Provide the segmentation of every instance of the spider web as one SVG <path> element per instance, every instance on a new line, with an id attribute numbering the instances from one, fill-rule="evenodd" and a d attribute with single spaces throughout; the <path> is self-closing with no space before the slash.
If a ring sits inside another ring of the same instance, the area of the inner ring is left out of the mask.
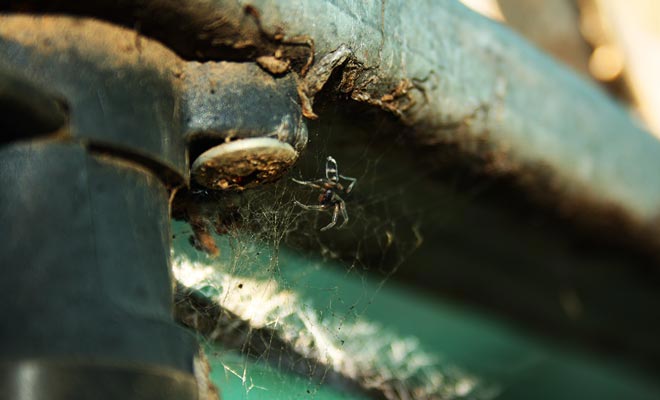
<path id="1" fill-rule="evenodd" d="M 258 370 L 276 374 L 289 370 L 303 380 L 301 398 L 328 398 L 324 388 L 329 385 L 355 397 L 365 396 L 392 399 L 425 398 L 489 398 L 493 392 L 475 377 L 427 352 L 415 337 L 399 335 L 387 322 L 373 320 L 367 315 L 370 306 L 391 277 L 423 240 L 420 224 L 428 210 L 420 210 L 410 206 L 406 197 L 410 188 L 420 183 L 420 177 L 404 175 L 395 156 L 402 144 L 395 135 L 378 134 L 378 125 L 361 126 L 352 118 L 334 118 L 342 113 L 334 109 L 321 114 L 321 123 L 310 124 L 310 143 L 295 168 L 279 182 L 239 194 L 206 194 L 196 200 L 208 225 L 221 234 L 213 236 L 220 255 L 212 257 L 191 247 L 191 230 L 185 223 L 174 222 L 173 264 L 175 277 L 182 284 L 177 309 L 179 319 L 202 334 L 211 354 L 211 364 L 216 365 L 215 373 L 241 382 L 241 398 L 272 398 L 277 396 Z M 294 200 L 310 205 L 318 204 L 319 191 L 292 182 L 291 178 L 311 181 L 325 176 L 325 159 L 332 155 L 337 161 L 340 174 L 358 178 L 353 191 L 345 200 L 350 220 L 344 229 L 319 230 L 331 221 L 331 213 L 306 210 L 294 205 Z"/>

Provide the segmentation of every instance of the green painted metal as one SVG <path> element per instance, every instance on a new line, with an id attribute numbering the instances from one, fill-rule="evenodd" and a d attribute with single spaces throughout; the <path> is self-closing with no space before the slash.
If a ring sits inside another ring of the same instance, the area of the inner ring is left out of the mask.
<path id="1" fill-rule="evenodd" d="M 352 393 L 344 393 L 337 389 L 326 385 L 311 382 L 306 378 L 287 371 L 274 369 L 270 366 L 246 358 L 239 353 L 223 349 L 221 345 L 209 345 L 205 350 L 211 365 L 211 381 L 220 388 L 222 398 L 235 400 L 244 399 L 258 400 L 279 399 L 349 400 L 365 400 L 367 397 Z"/>
<path id="2" fill-rule="evenodd" d="M 426 141 L 439 143 L 455 140 L 475 147 L 480 140 L 504 159 L 503 169 L 540 168 L 553 177 L 552 188 L 565 197 L 587 197 L 596 204 L 617 206 L 644 223 L 652 222 L 660 213 L 660 185 L 656 185 L 656 172 L 660 167 L 660 142 L 649 134 L 618 104 L 591 83 L 559 64 L 508 29 L 469 10 L 457 1 L 434 1 L 410 3 L 403 1 L 316 0 L 302 3 L 295 1 L 250 0 L 237 2 L 255 7 L 260 11 L 266 31 L 281 25 L 289 36 L 306 35 L 314 39 L 317 57 L 333 51 L 343 44 L 351 47 L 358 61 L 375 70 L 381 84 L 406 79 L 415 83 L 416 106 L 402 114 L 410 125 L 422 127 Z M 462 134 L 455 128 L 463 124 Z M 379 85 L 375 84 L 370 89 L 375 92 Z M 228 1 L 217 0 L 218 5 Z"/>
<path id="3" fill-rule="evenodd" d="M 503 321 L 471 309 L 433 298 L 390 281 L 383 283 L 338 263 L 310 257 L 285 248 L 279 250 L 279 269 L 277 273 L 264 272 L 271 266 L 272 249 L 260 243 L 245 239 L 240 247 L 241 256 L 250 259 L 250 266 L 224 271 L 238 278 L 264 277 L 294 293 L 306 307 L 312 307 L 319 317 L 331 312 L 335 318 L 351 321 L 362 320 L 377 324 L 385 330 L 407 337 L 418 337 L 422 348 L 440 360 L 440 366 L 457 368 L 481 381 L 481 387 L 474 397 L 506 400 L 513 399 L 597 398 L 602 399 L 654 399 L 660 397 L 660 386 L 650 377 L 612 359 L 601 358 L 535 338 Z M 300 398 L 343 398 L 341 392 L 318 381 L 269 364 L 259 358 L 248 358 L 220 344 L 209 343 L 205 350 L 213 367 L 212 378 L 227 398 L 266 398 L 277 399 Z M 182 256 L 223 270 L 236 255 L 228 240 L 220 238 L 221 258 L 213 261 L 192 250 L 188 244 L 184 225 L 176 223 L 175 227 L 174 258 Z M 202 288 L 210 296 L 240 289 L 207 282 Z M 343 339 L 351 341 L 350 334 Z M 305 391 L 314 389 L 311 395 Z"/>

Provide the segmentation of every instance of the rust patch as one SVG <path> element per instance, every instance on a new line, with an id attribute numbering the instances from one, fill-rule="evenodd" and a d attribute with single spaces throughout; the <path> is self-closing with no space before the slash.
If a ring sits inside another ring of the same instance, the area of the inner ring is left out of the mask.
<path id="1" fill-rule="evenodd" d="M 343 43 L 339 48 L 329 53 L 310 68 L 308 75 L 298 81 L 298 92 L 301 102 L 303 115 L 310 119 L 318 119 L 317 115 L 313 110 L 314 97 L 322 90 L 335 70 L 344 66 L 341 76 L 341 80 L 336 89 L 341 93 L 348 94 L 352 100 L 376 106 L 403 119 L 406 112 L 417 103 L 411 94 L 414 88 L 424 93 L 423 88 L 412 80 L 405 78 L 393 84 L 389 82 L 383 82 L 376 72 L 374 68 L 367 68 L 361 63 L 355 59 L 353 51 Z"/>
<path id="2" fill-rule="evenodd" d="M 333 71 L 353 55 L 352 50 L 343 44 L 340 47 L 324 56 L 321 60 L 312 66 L 307 75 L 301 80 L 299 80 L 297 89 L 301 101 L 302 111 L 303 115 L 310 119 L 316 119 L 319 117 L 314 112 L 312 108 L 315 95 L 321 90 L 329 79 Z"/>
<path id="3" fill-rule="evenodd" d="M 229 190 L 227 189 L 242 190 L 274 181 L 281 176 L 283 170 L 288 169 L 289 163 L 275 161 L 258 156 L 254 157 L 248 157 L 235 163 L 230 167 L 223 167 L 215 164 L 209 163 L 201 167 L 198 179 L 210 182 L 215 190 Z"/>
<path id="4" fill-rule="evenodd" d="M 190 238 L 190 243 L 194 248 L 207 254 L 212 257 L 216 257 L 220 255 L 220 251 L 211 233 L 205 216 L 195 213 L 190 210 L 190 218 L 188 218 L 188 222 L 190 225 L 193 232 L 192 236 Z"/>
<path id="5" fill-rule="evenodd" d="M 208 150 L 200 155 L 192 165 L 191 174 L 195 182 L 212 190 L 235 190 L 240 191 L 277 180 L 293 163 L 299 154 L 289 145 L 272 138 L 251 138 L 238 140 L 219 145 Z"/>
<path id="6" fill-rule="evenodd" d="M 375 81 L 368 82 L 360 87 L 354 89 L 351 94 L 351 99 L 377 106 L 386 111 L 393 113 L 399 117 L 403 117 L 405 112 L 417 104 L 411 94 L 410 90 L 416 87 L 409 79 L 404 78 L 390 91 L 378 97 L 378 95 L 371 95 L 366 86 Z"/>
<path id="7" fill-rule="evenodd" d="M 260 12 L 253 6 L 247 4 L 244 8 L 245 13 L 252 16 L 261 34 L 277 45 L 277 48 L 269 55 L 265 55 L 257 58 L 257 63 L 268 71 L 276 75 L 281 74 L 287 71 L 292 63 L 298 56 L 290 52 L 286 46 L 291 46 L 296 47 L 303 46 L 308 48 L 309 52 L 304 63 L 299 70 L 300 76 L 305 76 L 314 59 L 314 42 L 310 36 L 299 36 L 287 37 L 284 31 L 281 27 L 276 27 L 275 32 L 270 33 L 262 26 Z"/>
<path id="8" fill-rule="evenodd" d="M 170 202 L 171 206 L 171 215 L 173 219 L 182 220 L 188 223 L 191 228 L 192 232 L 188 239 L 195 248 L 213 257 L 220 255 L 220 250 L 216 243 L 214 234 L 221 236 L 227 234 L 230 230 L 245 229 L 242 218 L 239 212 L 239 204 L 242 196 L 237 192 L 224 192 L 202 189 L 198 187 L 194 189 L 182 188 L 176 192 Z M 253 227 L 249 229 L 259 229 Z"/>
<path id="9" fill-rule="evenodd" d="M 96 21 L 92 23 L 79 18 L 21 17 L 24 21 L 39 19 L 40 33 L 35 33 L 26 25 L 16 20 L 11 24 L 2 23 L 0 31 L 12 33 L 17 39 L 41 43 L 42 51 L 60 51 L 68 43 L 88 43 L 89 51 L 108 55 L 108 66 L 148 62 L 169 70 L 177 79 L 183 76 L 180 60 L 169 49 L 148 38 L 157 38 L 184 59 L 213 60 L 255 60 L 260 67 L 274 75 L 280 75 L 296 70 L 300 81 L 298 89 L 305 117 L 315 120 L 317 116 L 313 109 L 314 97 L 324 86 L 335 69 L 348 61 L 342 79 L 341 92 L 348 93 L 354 100 L 374 105 L 401 117 L 414 103 L 409 91 L 417 86 L 405 79 L 393 84 L 383 82 L 354 58 L 351 50 L 345 44 L 328 54 L 312 67 L 314 59 L 314 42 L 308 35 L 287 36 L 283 28 L 276 27 L 270 31 L 262 25 L 260 13 L 256 7 L 228 4 L 221 14 L 213 5 L 199 4 L 195 7 L 187 7 L 164 1 L 154 1 L 155 14 L 149 20 L 136 17 L 145 13 L 141 5 L 115 4 L 102 9 L 89 5 L 53 4 L 32 3 L 28 1 L 29 8 L 35 12 L 50 12 L 55 11 L 94 16 L 140 30 L 127 29 Z M 72 25 L 82 25 L 84 33 L 73 33 Z M 48 22 L 56 19 L 65 19 L 69 21 L 58 25 Z"/>
<path id="10" fill-rule="evenodd" d="M 257 58 L 256 61 L 258 65 L 268 72 L 274 75 L 281 75 L 289 71 L 291 63 L 292 61 L 278 58 L 277 51 L 274 56 L 262 56 Z"/>

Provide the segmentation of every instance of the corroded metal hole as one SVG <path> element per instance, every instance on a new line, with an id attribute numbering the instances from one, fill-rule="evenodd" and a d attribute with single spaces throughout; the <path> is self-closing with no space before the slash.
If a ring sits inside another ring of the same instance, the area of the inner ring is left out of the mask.
<path id="1" fill-rule="evenodd" d="M 219 190 L 242 190 L 276 180 L 290 168 L 297 159 L 298 154 L 291 145 L 271 138 L 248 138 L 221 144 L 206 151 L 197 157 L 191 168 L 191 177 L 194 182 L 210 189 Z"/>

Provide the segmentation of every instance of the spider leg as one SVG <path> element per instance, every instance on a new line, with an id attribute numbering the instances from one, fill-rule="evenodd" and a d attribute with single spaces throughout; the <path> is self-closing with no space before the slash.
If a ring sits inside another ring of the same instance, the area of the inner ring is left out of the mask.
<path id="1" fill-rule="evenodd" d="M 344 201 L 343 200 L 338 203 L 343 219 L 343 220 L 342 224 L 337 228 L 341 228 L 343 227 L 348 223 L 349 219 L 349 218 Z"/>
<path id="2" fill-rule="evenodd" d="M 350 193 L 357 180 L 356 178 L 349 177 L 341 175 L 338 176 L 342 178 L 351 182 L 344 192 L 349 193 Z"/>
<path id="3" fill-rule="evenodd" d="M 307 181 L 303 181 L 295 179 L 296 178 L 291 178 L 292 181 L 299 184 L 317 189 L 322 189 L 322 187 L 315 183 Z"/>
<path id="4" fill-rule="evenodd" d="M 341 206 L 339 205 L 342 203 L 336 203 L 334 207 L 334 213 L 333 211 L 332 221 L 326 226 L 322 228 L 321 227 L 321 231 L 325 231 L 335 226 L 337 222 L 340 211 Z"/>
<path id="5" fill-rule="evenodd" d="M 327 210 L 328 206 L 324 205 L 307 205 L 303 204 L 296 200 L 294 200 L 294 204 L 306 210 L 322 211 Z"/>
<path id="6" fill-rule="evenodd" d="M 337 183 L 339 181 L 338 168 L 336 160 L 333 157 L 329 156 L 327 158 L 326 165 L 326 169 L 325 171 L 326 177 L 329 181 Z"/>

